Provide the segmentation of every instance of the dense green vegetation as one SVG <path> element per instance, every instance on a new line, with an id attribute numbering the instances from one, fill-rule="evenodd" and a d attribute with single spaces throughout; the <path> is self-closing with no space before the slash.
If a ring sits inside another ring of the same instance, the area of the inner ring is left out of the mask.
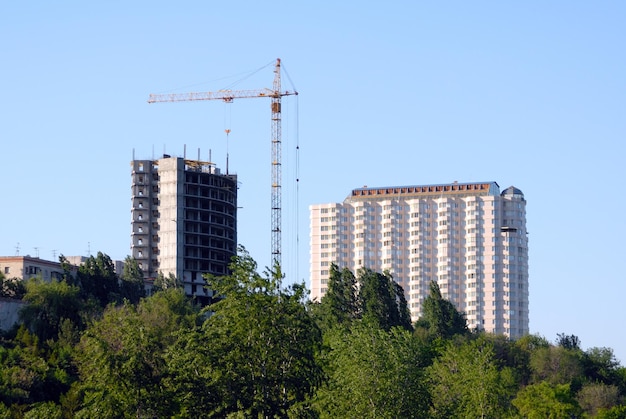
<path id="1" fill-rule="evenodd" d="M 384 418 L 626 418 L 626 369 L 619 365 L 610 348 L 582 349 L 576 335 L 559 334 L 554 343 L 534 334 L 515 341 L 478 331 L 468 331 L 463 314 L 442 297 L 435 283 L 424 305 L 424 317 L 412 325 L 403 292 L 389 274 L 362 269 L 355 273 L 332 266 L 326 296 L 318 303 L 308 302 L 305 286 L 298 283 L 282 290 L 283 279 L 279 265 L 261 274 L 244 248 L 231 264 L 231 276 L 207 278 L 208 286 L 218 294 L 212 306 L 202 309 L 185 297 L 174 278 L 159 278 L 159 290 L 147 298 L 141 286 L 141 271 L 131 258 L 121 278 L 116 277 L 109 257 L 101 253 L 89 259 L 73 277 L 67 264 L 64 279 L 48 283 L 33 279 L 23 286 L 0 277 L 3 295 L 21 296 L 29 303 L 21 313 L 22 325 L 4 334 L 0 343 L 0 418 L 197 418 L 201 417 Z"/>

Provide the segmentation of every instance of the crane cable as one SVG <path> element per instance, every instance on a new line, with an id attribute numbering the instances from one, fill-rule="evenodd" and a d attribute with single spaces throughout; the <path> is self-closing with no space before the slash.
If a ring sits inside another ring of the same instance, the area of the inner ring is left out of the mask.
<path id="1" fill-rule="evenodd" d="M 224 102 L 225 107 L 224 110 L 224 127 L 225 125 L 224 131 L 226 134 L 226 175 L 229 175 L 229 135 L 231 131 L 232 102 Z"/>
<path id="2" fill-rule="evenodd" d="M 300 248 L 299 235 L 299 192 L 300 170 L 300 160 L 299 129 L 299 100 L 297 95 L 296 97 L 296 125 L 295 129 L 296 141 L 296 163 L 295 161 L 296 169 L 296 193 L 295 200 L 296 212 L 295 216 L 296 220 L 296 278 L 300 279 L 299 264 L 299 259 L 300 261 L 299 252 Z"/>
<path id="3" fill-rule="evenodd" d="M 300 275 L 299 264 L 300 258 L 299 254 L 300 250 L 299 203 L 299 193 L 300 171 L 300 155 L 299 132 L 299 95 L 295 95 L 295 137 L 296 142 L 295 155 L 295 214 L 295 247 L 296 249 L 295 254 L 295 282 L 300 281 Z M 295 86 L 283 62 L 281 69 L 286 76 L 293 91 L 296 92 L 298 91 Z"/>

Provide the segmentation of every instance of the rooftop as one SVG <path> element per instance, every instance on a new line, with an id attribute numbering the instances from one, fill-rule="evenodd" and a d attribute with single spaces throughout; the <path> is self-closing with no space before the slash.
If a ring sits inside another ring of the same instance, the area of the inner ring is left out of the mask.
<path id="1" fill-rule="evenodd" d="M 387 199 L 395 197 L 409 198 L 412 197 L 426 197 L 424 196 L 436 197 L 448 195 L 462 196 L 473 195 L 493 195 L 491 196 L 499 195 L 499 185 L 495 182 L 476 182 L 464 183 L 454 182 L 447 184 L 419 185 L 407 186 L 377 187 L 366 187 L 353 189 L 351 193 L 346 199 L 346 201 L 364 199 Z"/>

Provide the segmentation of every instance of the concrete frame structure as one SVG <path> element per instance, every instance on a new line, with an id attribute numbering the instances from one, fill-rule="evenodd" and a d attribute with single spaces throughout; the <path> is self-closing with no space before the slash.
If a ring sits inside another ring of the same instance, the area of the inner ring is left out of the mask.
<path id="1" fill-rule="evenodd" d="M 223 175 L 212 163 L 164 155 L 161 160 L 132 160 L 131 254 L 139 263 L 149 284 L 161 273 L 167 276 L 172 273 L 183 285 L 187 294 L 195 297 L 201 302 L 207 302 L 212 295 L 210 291 L 205 289 L 205 282 L 202 275 L 208 273 L 219 275 L 227 274 L 231 257 L 236 254 L 237 238 L 237 175 Z"/>
<path id="2" fill-rule="evenodd" d="M 456 183 L 449 184 L 355 189 L 342 203 L 319 204 L 310 206 L 310 265 L 311 299 L 319 299 L 325 294 L 330 264 L 335 263 L 341 268 L 347 267 L 356 273 L 361 266 L 381 272 L 387 270 L 403 288 L 414 322 L 421 316 L 422 303 L 428 295 L 430 282 L 436 280 L 444 298 L 449 299 L 458 309 L 466 314 L 469 327 L 517 338 L 529 333 L 528 272 L 528 241 L 526 227 L 526 201 L 520 189 L 510 187 L 501 192 L 497 182 L 468 183 Z"/>

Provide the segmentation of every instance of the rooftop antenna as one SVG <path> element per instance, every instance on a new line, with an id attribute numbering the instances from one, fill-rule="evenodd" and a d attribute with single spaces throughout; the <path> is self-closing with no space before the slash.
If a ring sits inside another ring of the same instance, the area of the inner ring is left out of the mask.
<path id="1" fill-rule="evenodd" d="M 38 258 L 39 258 L 39 247 L 35 247 L 33 248 L 35 251 L 35 257 Z"/>
<path id="2" fill-rule="evenodd" d="M 54 249 L 51 251 L 52 253 L 53 260 L 56 260 L 56 255 L 57 251 L 58 250 Z M 134 158 L 133 159 L 134 161 Z"/>
<path id="3" fill-rule="evenodd" d="M 91 257 L 90 242 L 88 242 L 87 251 L 87 257 Z"/>
<path id="4" fill-rule="evenodd" d="M 20 243 L 18 242 L 15 248 L 16 252 L 16 254 L 15 252 L 16 256 L 19 256 L 20 250 Z"/>

